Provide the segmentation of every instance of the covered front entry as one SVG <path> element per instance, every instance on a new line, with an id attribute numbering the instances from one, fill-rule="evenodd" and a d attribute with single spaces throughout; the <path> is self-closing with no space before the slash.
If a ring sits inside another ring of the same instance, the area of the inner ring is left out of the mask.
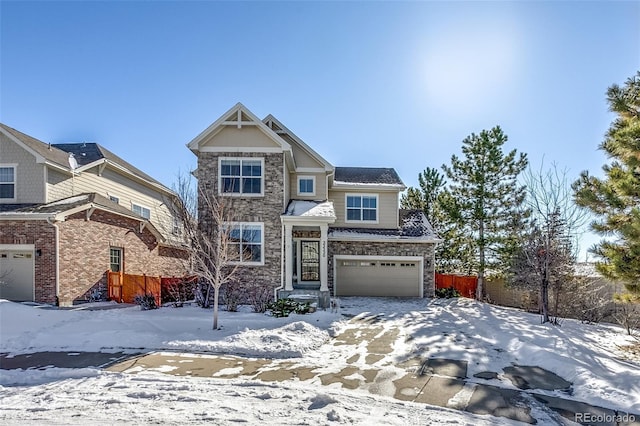
<path id="1" fill-rule="evenodd" d="M 34 274 L 35 267 L 34 258 L 34 245 L 0 245 L 0 298 L 15 301 L 35 301 Z"/>
<path id="2" fill-rule="evenodd" d="M 387 256 L 383 257 L 365 256 L 335 255 L 334 260 L 334 290 L 335 296 L 367 296 L 390 297 L 423 297 L 423 258 L 411 256 Z"/>

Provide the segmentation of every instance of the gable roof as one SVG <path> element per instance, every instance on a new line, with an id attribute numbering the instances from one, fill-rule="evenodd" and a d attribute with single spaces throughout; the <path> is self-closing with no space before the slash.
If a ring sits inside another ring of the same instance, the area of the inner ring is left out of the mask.
<path id="1" fill-rule="evenodd" d="M 22 147 L 35 156 L 38 162 L 48 162 L 68 170 L 69 169 L 68 154 L 61 150 L 51 145 L 41 141 L 17 130 L 4 124 L 0 123 L 0 130 L 12 140 L 17 143 Z"/>
<path id="2" fill-rule="evenodd" d="M 37 162 L 43 162 L 70 173 L 69 154 L 73 153 L 80 167 L 75 171 L 81 171 L 96 166 L 109 164 L 120 170 L 125 172 L 132 176 L 144 181 L 162 191 L 171 194 L 175 194 L 172 190 L 142 171 L 97 143 L 80 143 L 48 144 L 10 127 L 0 123 L 0 131 L 26 150 L 35 156 Z"/>
<path id="3" fill-rule="evenodd" d="M 311 148 L 301 139 L 284 125 L 271 114 L 263 119 L 263 122 L 278 135 L 284 139 L 290 139 L 295 143 L 314 159 L 324 166 L 326 171 L 334 171 L 334 166 L 321 156 L 321 155 Z"/>
<path id="4" fill-rule="evenodd" d="M 395 170 L 396 169 L 390 168 L 350 167 L 349 167 L 335 167 L 334 186 L 352 186 L 360 184 L 369 185 L 381 185 L 397 187 L 403 189 L 406 187 Z"/>
<path id="5" fill-rule="evenodd" d="M 166 190 L 171 191 L 171 190 L 155 179 L 97 143 L 64 143 L 60 144 L 53 144 L 52 146 L 61 150 L 67 153 L 73 153 L 81 169 L 85 166 L 94 166 L 106 161 L 123 169 L 156 185 L 161 187 Z"/>
<path id="6" fill-rule="evenodd" d="M 164 237 L 151 222 L 143 217 L 97 193 L 83 193 L 48 203 L 25 206 L 23 205 L 13 205 L 17 207 L 13 210 L 0 212 L 0 220 L 5 219 L 11 220 L 18 218 L 23 220 L 36 219 L 46 219 L 63 220 L 70 215 L 82 211 L 94 209 L 98 209 L 133 219 L 140 222 L 144 228 L 148 228 L 154 235 L 158 241 L 164 241 Z"/>
<path id="7" fill-rule="evenodd" d="M 254 126 L 261 130 L 264 134 L 272 140 L 285 151 L 291 151 L 290 145 L 283 139 L 276 134 L 261 120 L 241 103 L 239 102 L 222 115 L 214 122 L 204 130 L 186 145 L 190 150 L 195 153 L 200 150 L 200 143 L 206 138 L 219 132 L 226 126 L 235 126 L 240 129 L 243 126 Z"/>

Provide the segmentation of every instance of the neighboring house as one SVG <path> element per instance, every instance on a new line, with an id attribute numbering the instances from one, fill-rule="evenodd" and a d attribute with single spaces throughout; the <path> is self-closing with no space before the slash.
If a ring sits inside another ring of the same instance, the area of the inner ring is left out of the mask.
<path id="1" fill-rule="evenodd" d="M 47 144 L 0 123 L 0 297 L 12 300 L 68 304 L 87 299 L 93 290 L 106 290 L 106 271 L 153 275 L 182 275 L 185 252 L 181 249 L 180 224 L 174 220 L 170 206 L 176 201 L 176 194 L 157 181 L 96 143 Z"/>
<path id="2" fill-rule="evenodd" d="M 239 276 L 244 283 L 267 283 L 279 288 L 279 297 L 285 297 L 293 293 L 313 293 L 320 297 L 321 303 L 326 306 L 329 296 L 386 296 L 429 297 L 434 294 L 434 247 L 439 241 L 423 213 L 418 211 L 405 212 L 399 209 L 399 193 L 406 188 L 393 168 L 334 167 L 270 114 L 262 121 L 239 102 L 187 145 L 198 158 L 198 167 L 195 173 L 201 190 L 232 199 L 234 213 L 231 236 L 242 235 L 236 242 L 241 254 Z M 200 220 L 205 220 L 206 210 L 199 209 Z"/>

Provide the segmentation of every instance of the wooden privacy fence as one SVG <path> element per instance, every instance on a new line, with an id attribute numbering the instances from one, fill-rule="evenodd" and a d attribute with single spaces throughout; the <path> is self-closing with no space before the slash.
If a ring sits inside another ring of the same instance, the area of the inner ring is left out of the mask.
<path id="1" fill-rule="evenodd" d="M 462 297 L 475 298 L 478 277 L 474 276 L 467 276 L 447 274 L 442 274 L 436 273 L 435 275 L 436 289 L 453 287 L 460 293 Z"/>
<path id="2" fill-rule="evenodd" d="M 113 272 L 107 271 L 108 293 L 109 299 L 122 303 L 135 303 L 135 299 L 136 295 L 153 294 L 158 307 L 161 305 L 161 278 L 152 276 L 142 275 L 125 274 L 120 272 Z"/>

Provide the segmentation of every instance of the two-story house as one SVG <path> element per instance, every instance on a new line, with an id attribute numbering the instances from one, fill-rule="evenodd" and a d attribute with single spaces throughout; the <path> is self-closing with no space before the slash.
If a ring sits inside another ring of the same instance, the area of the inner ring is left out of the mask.
<path id="1" fill-rule="evenodd" d="M 281 298 L 295 293 L 316 293 L 323 306 L 327 305 L 330 296 L 382 296 L 431 297 L 434 292 L 434 249 L 439 240 L 422 212 L 399 210 L 399 195 L 406 187 L 393 168 L 334 167 L 274 117 L 270 115 L 261 120 L 239 102 L 191 141 L 187 146 L 199 159 L 195 174 L 203 193 L 232 198 L 235 212 L 232 223 L 224 224 L 225 229 L 231 229 L 240 267 L 236 270 L 243 282 L 272 284 Z M 206 210 L 200 209 L 200 220 L 205 220 Z"/>
<path id="2" fill-rule="evenodd" d="M 176 193 L 97 143 L 48 144 L 0 123 L 0 298 L 67 305 L 86 299 L 93 290 L 106 288 L 106 271 L 153 275 L 183 275 L 185 253 L 181 248 L 180 224 L 174 219 L 170 205 L 176 201 Z"/>

